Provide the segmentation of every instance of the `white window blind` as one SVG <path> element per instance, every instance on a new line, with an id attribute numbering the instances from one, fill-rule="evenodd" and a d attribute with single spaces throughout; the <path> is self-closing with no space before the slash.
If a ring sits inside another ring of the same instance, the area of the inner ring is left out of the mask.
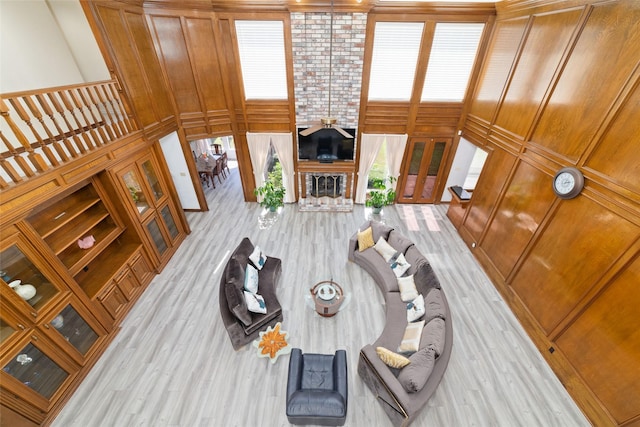
<path id="1" fill-rule="evenodd" d="M 377 22 L 375 29 L 369 88 L 369 100 L 409 100 L 411 96 L 423 28 L 424 23 L 392 22 Z"/>
<path id="2" fill-rule="evenodd" d="M 465 94 L 484 26 L 484 23 L 437 23 L 421 98 L 422 101 L 447 101 L 458 102 L 463 100 Z"/>
<path id="3" fill-rule="evenodd" d="M 246 99 L 288 99 L 287 86 L 286 65 L 284 41 L 284 26 L 282 21 L 245 21 L 239 20 L 235 22 L 245 95 Z"/>

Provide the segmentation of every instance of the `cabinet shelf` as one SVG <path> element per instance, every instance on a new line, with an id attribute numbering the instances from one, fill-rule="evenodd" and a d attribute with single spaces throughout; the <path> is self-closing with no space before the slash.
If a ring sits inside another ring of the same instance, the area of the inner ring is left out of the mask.
<path id="1" fill-rule="evenodd" d="M 90 209 L 83 212 L 83 215 L 76 217 L 45 239 L 47 243 L 57 256 L 64 251 L 71 245 L 77 245 L 77 240 L 90 235 L 96 226 L 103 220 L 109 216 L 109 214 L 101 203 L 93 205 Z M 115 228 L 114 224 L 111 228 Z"/>
<path id="2" fill-rule="evenodd" d="M 95 228 L 94 236 L 96 240 L 94 246 L 88 249 L 84 250 L 80 248 L 76 245 L 67 247 L 69 248 L 58 256 L 69 270 L 72 275 L 75 275 L 94 259 L 100 255 L 102 251 L 119 237 L 125 231 L 114 227 L 112 228 L 103 227 L 105 228 Z"/>
<path id="3" fill-rule="evenodd" d="M 41 237 L 45 239 L 62 227 L 101 201 L 94 189 L 90 186 L 86 186 L 45 210 L 30 218 L 31 224 Z"/>

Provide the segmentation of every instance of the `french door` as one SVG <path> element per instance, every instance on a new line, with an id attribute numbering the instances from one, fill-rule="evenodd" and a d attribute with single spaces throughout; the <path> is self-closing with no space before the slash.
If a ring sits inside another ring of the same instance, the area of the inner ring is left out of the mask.
<path id="1" fill-rule="evenodd" d="M 408 158 L 404 166 L 398 185 L 398 203 L 433 203 L 438 196 L 440 184 L 443 179 L 443 171 L 452 143 L 452 138 L 412 137 L 409 142 Z"/>

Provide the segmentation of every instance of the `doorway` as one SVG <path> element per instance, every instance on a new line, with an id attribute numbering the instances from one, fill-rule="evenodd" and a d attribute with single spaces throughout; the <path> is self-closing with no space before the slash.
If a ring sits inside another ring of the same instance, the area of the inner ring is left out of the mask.
<path id="1" fill-rule="evenodd" d="M 446 162 L 452 143 L 452 138 L 420 137 L 414 137 L 409 140 L 408 149 L 408 158 L 405 164 L 399 180 L 398 203 L 418 203 L 422 204 L 433 203 L 437 200 L 443 178 L 443 166 Z"/>

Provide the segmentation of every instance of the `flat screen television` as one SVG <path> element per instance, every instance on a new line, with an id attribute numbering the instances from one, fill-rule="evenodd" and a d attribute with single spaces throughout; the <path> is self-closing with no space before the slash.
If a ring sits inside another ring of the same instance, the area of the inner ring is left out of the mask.
<path id="1" fill-rule="evenodd" d="M 303 136 L 299 133 L 304 128 L 298 128 L 298 154 L 300 160 L 315 160 L 323 162 L 344 161 L 354 161 L 354 148 L 355 138 L 347 138 L 333 128 L 323 128 L 307 136 Z M 343 129 L 351 135 L 356 135 L 355 129 Z"/>

